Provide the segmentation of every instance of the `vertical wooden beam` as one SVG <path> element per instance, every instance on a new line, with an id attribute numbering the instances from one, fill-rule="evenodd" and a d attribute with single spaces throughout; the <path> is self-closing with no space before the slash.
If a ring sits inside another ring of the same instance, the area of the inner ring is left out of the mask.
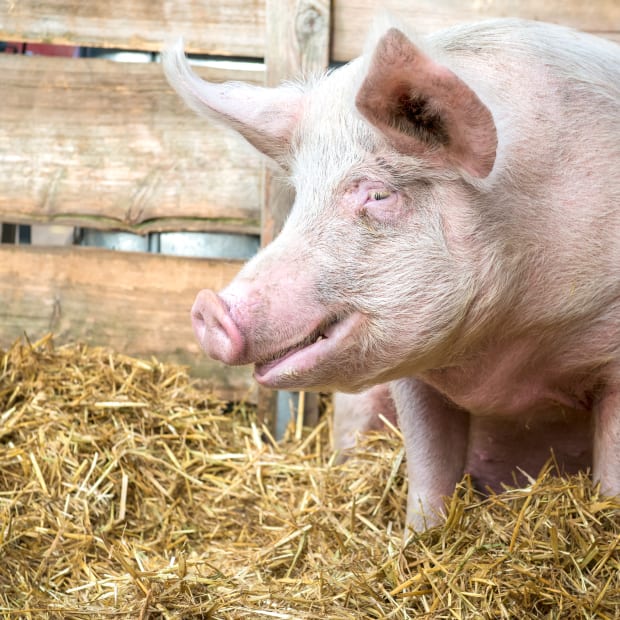
<path id="1" fill-rule="evenodd" d="M 267 86 L 276 86 L 288 79 L 323 71 L 328 67 L 330 50 L 331 0 L 266 0 L 266 42 L 265 57 Z M 281 185 L 272 171 L 265 167 L 263 178 L 263 197 L 261 242 L 263 246 L 269 244 L 280 232 L 288 214 L 294 197 L 291 191 Z M 277 392 L 260 388 L 258 395 L 258 406 L 259 416 L 270 429 L 275 429 L 277 402 Z M 308 422 L 316 418 L 316 397 L 306 399 L 304 418 Z"/>
<path id="2" fill-rule="evenodd" d="M 329 65 L 331 0 L 266 0 L 266 40 L 265 59 L 266 67 L 265 80 L 267 86 L 276 86 L 289 79 L 325 71 Z M 279 184 L 269 169 L 265 167 L 264 178 L 264 196 L 262 214 L 262 246 L 267 245 L 279 234 L 292 204 L 293 195 Z"/>
<path id="3" fill-rule="evenodd" d="M 268 86 L 276 86 L 285 80 L 325 70 L 329 65 L 331 0 L 266 0 L 266 47 L 265 51 L 266 73 L 266 82 Z"/>

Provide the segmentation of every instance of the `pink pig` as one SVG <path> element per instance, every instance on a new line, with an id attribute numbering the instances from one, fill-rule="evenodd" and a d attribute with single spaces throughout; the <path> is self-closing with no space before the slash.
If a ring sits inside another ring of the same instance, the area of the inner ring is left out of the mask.
<path id="1" fill-rule="evenodd" d="M 406 447 L 409 486 L 407 521 L 416 530 L 437 522 L 456 484 L 467 471 L 481 490 L 512 482 L 516 467 L 535 476 L 552 451 L 564 472 L 590 467 L 604 494 L 620 494 L 620 47 L 608 41 L 549 24 L 512 20 L 497 20 L 451 28 L 416 42 L 395 27 L 384 29 L 366 55 L 322 77 L 272 89 L 235 83 L 215 84 L 202 81 L 189 70 L 180 45 L 163 59 L 168 79 L 192 108 L 235 129 L 284 171 L 297 191 L 295 203 L 281 235 L 247 264 L 223 292 L 200 291 L 192 310 L 193 327 L 205 352 L 226 364 L 254 364 L 256 381 L 270 388 L 357 391 L 389 381 Z"/>

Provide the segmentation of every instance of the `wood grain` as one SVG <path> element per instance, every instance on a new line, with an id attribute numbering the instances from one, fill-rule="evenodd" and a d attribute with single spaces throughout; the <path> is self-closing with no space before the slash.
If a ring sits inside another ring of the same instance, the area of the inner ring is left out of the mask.
<path id="1" fill-rule="evenodd" d="M 332 59 L 340 62 L 350 60 L 362 52 L 366 35 L 373 18 L 381 6 L 409 25 L 422 35 L 442 29 L 460 22 L 472 21 L 498 17 L 516 17 L 557 23 L 616 39 L 620 36 L 620 2 L 616 0 L 598 0 L 594 2 L 584 2 L 578 0 L 385 0 L 379 5 L 375 0 L 333 0 L 333 30 Z"/>
<path id="2" fill-rule="evenodd" d="M 265 0 L 194 0 L 171 2 L 151 0 L 111 0 L 97 3 L 78 0 L 4 0 L 0 7 L 0 40 L 10 40 L 157 51 L 171 34 L 183 34 L 190 51 L 206 53 L 255 57 L 263 57 L 269 40 Z M 408 22 L 422 35 L 459 22 L 496 17 L 512 16 L 560 23 L 616 39 L 620 38 L 620 3 L 616 0 L 599 0 L 592 2 L 577 0 L 395 0 L 383 0 L 380 4 L 373 0 L 333 0 L 333 47 L 332 60 L 346 61 L 360 54 L 373 15 L 383 7 Z M 319 7 L 319 13 L 328 0 L 314 2 L 303 0 L 302 4 Z M 287 11 L 286 2 L 279 1 L 283 14 Z"/>
<path id="3" fill-rule="evenodd" d="M 0 54 L 2 89 L 0 112 L 0 222 L 59 222 L 95 228 L 113 228 L 141 232 L 171 230 L 225 230 L 258 233 L 260 220 L 262 171 L 260 156 L 235 134 L 194 115 L 167 84 L 159 64 L 116 63 L 108 60 L 35 57 Z M 206 80 L 239 79 L 262 84 L 264 76 L 261 64 L 256 70 L 227 71 L 201 67 L 197 70 Z"/>
<path id="4" fill-rule="evenodd" d="M 329 0 L 267 0 L 266 46 L 265 50 L 266 86 L 276 86 L 287 80 L 322 72 L 327 69 L 329 62 L 331 4 Z M 279 234 L 292 204 L 293 194 L 277 182 L 277 177 L 267 167 L 265 171 L 262 218 L 262 244 L 267 245 Z"/>
<path id="5" fill-rule="evenodd" d="M 107 0 L 103 2 L 87 0 L 3 0 L 0 4 L 0 40 L 40 42 L 96 47 L 158 51 L 165 40 L 171 35 L 183 35 L 191 52 L 256 57 L 262 57 L 264 45 L 265 0 Z"/>
<path id="6" fill-rule="evenodd" d="M 206 379 L 220 397 L 231 398 L 253 397 L 255 390 L 250 367 L 231 368 L 210 360 L 201 352 L 191 327 L 189 313 L 196 294 L 200 288 L 221 289 L 235 276 L 242 262 L 183 258 L 76 247 L 52 248 L 0 245 L 0 348 L 5 348 L 25 332 L 33 340 L 52 330 L 58 343 L 83 341 L 92 344 L 108 346 L 117 351 L 136 356 L 157 356 L 160 360 L 191 365 L 193 374 Z"/>

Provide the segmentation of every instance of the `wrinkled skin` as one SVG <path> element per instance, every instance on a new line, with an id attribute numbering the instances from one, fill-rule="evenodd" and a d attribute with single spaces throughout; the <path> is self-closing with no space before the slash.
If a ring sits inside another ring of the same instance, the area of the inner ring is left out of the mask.
<path id="1" fill-rule="evenodd" d="M 512 482 L 516 467 L 534 476 L 553 451 L 562 471 L 590 468 L 606 494 L 620 493 L 620 50 L 615 44 L 552 25 L 500 20 L 450 29 L 417 44 L 395 27 L 381 32 L 369 55 L 305 85 L 263 89 L 240 84 L 210 85 L 191 74 L 179 49 L 168 54 L 164 63 L 169 80 L 194 109 L 236 130 L 287 173 L 296 191 L 295 203 L 281 235 L 246 265 L 235 280 L 221 292 L 200 291 L 192 310 L 195 333 L 207 354 L 228 364 L 254 364 L 256 380 L 271 388 L 359 391 L 389 381 L 405 442 L 409 482 L 407 521 L 416 530 L 438 521 L 446 498 L 466 471 L 482 489 Z"/>

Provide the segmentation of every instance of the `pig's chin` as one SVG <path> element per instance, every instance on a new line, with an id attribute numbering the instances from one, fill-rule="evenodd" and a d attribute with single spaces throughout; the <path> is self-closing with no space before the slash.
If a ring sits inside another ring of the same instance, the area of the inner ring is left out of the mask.
<path id="1" fill-rule="evenodd" d="M 260 384 L 266 387 L 279 389 L 330 388 L 332 379 L 322 376 L 321 368 L 322 364 L 333 369 L 333 362 L 343 351 L 354 337 L 363 318 L 360 313 L 354 312 L 343 319 L 330 323 L 327 327 L 312 334 L 296 345 L 279 354 L 275 359 L 255 364 L 254 377 Z"/>

